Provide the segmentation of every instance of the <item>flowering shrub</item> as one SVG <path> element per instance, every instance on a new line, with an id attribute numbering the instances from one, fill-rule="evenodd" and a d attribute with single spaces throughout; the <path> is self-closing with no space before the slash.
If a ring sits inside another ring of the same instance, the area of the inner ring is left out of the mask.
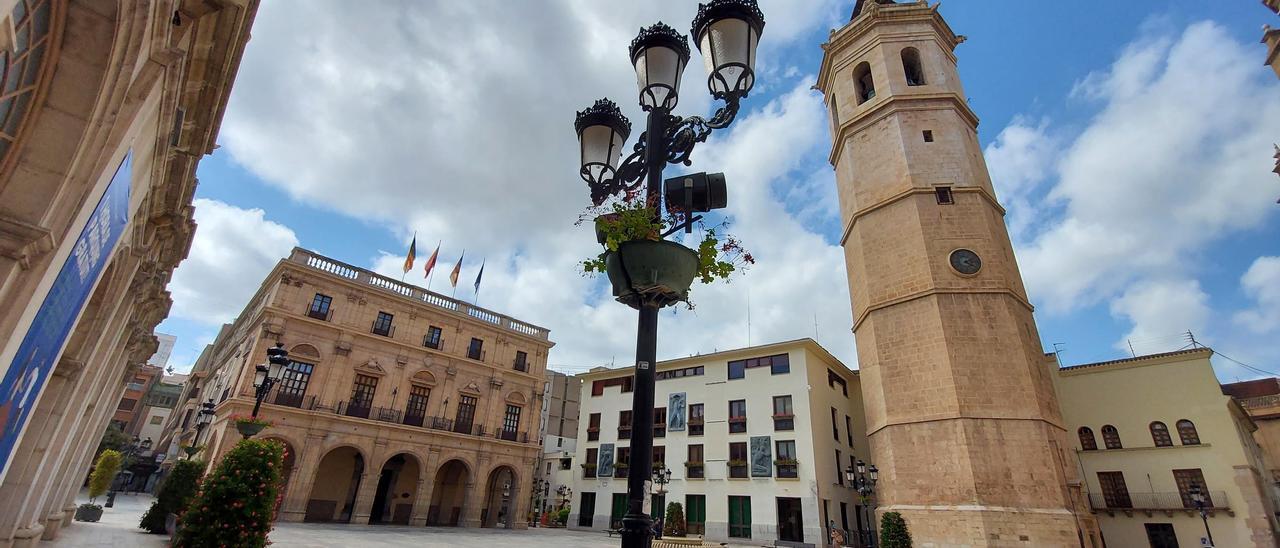
<path id="1" fill-rule="evenodd" d="M 284 461 L 284 446 L 277 441 L 245 439 L 239 442 L 223 459 L 203 483 L 181 518 L 179 531 L 172 545 L 176 548 L 234 547 L 261 548 L 268 544 L 267 537 L 272 525 Z"/>
<path id="2" fill-rule="evenodd" d="M 655 219 L 655 209 L 647 206 L 639 200 L 617 202 L 598 208 L 591 208 L 578 220 L 579 225 L 595 214 L 595 226 L 603 241 L 603 245 L 607 252 L 616 252 L 621 244 L 632 241 L 645 240 L 659 240 L 665 229 L 670 226 L 680 226 L 682 220 L 677 214 L 665 219 Z M 736 237 L 723 233 L 728 225 L 727 221 L 709 228 L 700 221 L 695 223 L 701 235 L 694 250 L 699 260 L 697 277 L 703 284 L 709 284 L 718 279 L 726 281 L 733 272 L 755 262 L 753 256 L 744 248 Z M 606 272 L 605 254 L 581 262 L 583 274 L 590 275 Z"/>
<path id="3" fill-rule="evenodd" d="M 205 468 L 205 462 L 190 459 L 177 461 L 158 489 L 158 495 L 150 508 L 141 519 L 139 527 L 153 534 L 166 534 L 166 518 L 169 513 L 180 514 L 184 511 L 197 490 Z"/>

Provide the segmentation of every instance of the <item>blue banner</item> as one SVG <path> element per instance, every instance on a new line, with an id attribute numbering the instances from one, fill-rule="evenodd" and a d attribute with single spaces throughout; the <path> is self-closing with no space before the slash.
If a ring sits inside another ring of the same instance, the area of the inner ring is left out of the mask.
<path id="1" fill-rule="evenodd" d="M 0 383 L 0 478 L 7 470 L 21 434 L 79 316 L 128 222 L 131 178 L 131 152 L 125 156 L 59 272 L 20 345 L 16 355 Z"/>

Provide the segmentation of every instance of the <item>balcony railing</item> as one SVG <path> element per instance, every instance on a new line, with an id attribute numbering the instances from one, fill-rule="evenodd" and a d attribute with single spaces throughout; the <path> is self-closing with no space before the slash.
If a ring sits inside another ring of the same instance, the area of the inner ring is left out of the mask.
<path id="1" fill-rule="evenodd" d="M 306 315 L 312 318 L 323 321 L 330 321 L 332 313 L 332 309 L 319 310 L 319 309 L 309 307 Z"/>
<path id="2" fill-rule="evenodd" d="M 443 345 L 443 341 L 442 336 L 438 336 L 434 339 L 429 335 L 424 335 L 423 342 L 424 347 L 438 350 L 442 349 Z"/>
<path id="3" fill-rule="evenodd" d="M 537 443 L 537 440 L 530 440 L 528 433 L 501 429 L 489 432 L 484 425 L 473 423 L 460 423 L 451 418 L 409 413 L 402 409 L 379 407 L 348 401 L 341 401 L 335 406 L 325 405 L 314 395 L 301 396 L 287 393 L 277 392 L 267 398 L 266 403 L 302 409 L 329 412 L 339 415 L 443 431 L 520 443 Z"/>
<path id="4" fill-rule="evenodd" d="M 484 361 L 486 356 L 486 352 L 485 350 L 473 347 L 468 347 L 467 358 L 479 361 Z"/>
<path id="5" fill-rule="evenodd" d="M 310 396 L 281 391 L 277 391 L 271 403 L 279 405 L 303 409 L 313 409 L 315 406 L 316 398 L 314 395 Z"/>
<path id="6" fill-rule="evenodd" d="M 424 426 L 426 417 L 423 415 L 407 414 L 407 412 L 404 416 L 403 424 L 411 426 L 416 426 L 420 427 Z"/>
<path id="7" fill-rule="evenodd" d="M 469 317 L 520 334 L 544 340 L 549 338 L 547 329 L 522 322 L 500 314 L 408 284 L 323 256 L 302 248 L 294 248 L 288 261 L 314 270 L 321 271 L 395 295 Z"/>
<path id="8" fill-rule="evenodd" d="M 1195 505 L 1191 501 L 1189 495 L 1185 500 L 1180 492 L 1129 493 L 1127 502 L 1122 496 L 1113 496 L 1110 506 L 1103 493 L 1089 492 L 1090 507 L 1095 510 L 1195 510 Z M 1229 508 L 1227 496 L 1224 491 L 1208 491 L 1205 508 L 1215 510 L 1225 510 Z M 1126 507 L 1125 502 L 1129 503 Z"/>
<path id="9" fill-rule="evenodd" d="M 528 433 L 515 431 L 511 430 L 499 429 L 495 437 L 498 439 L 515 442 L 528 443 Z"/>
<path id="10" fill-rule="evenodd" d="M 382 336 L 390 337 L 394 337 L 395 330 L 395 326 L 387 323 L 382 323 L 374 319 L 371 326 L 371 333 Z"/>

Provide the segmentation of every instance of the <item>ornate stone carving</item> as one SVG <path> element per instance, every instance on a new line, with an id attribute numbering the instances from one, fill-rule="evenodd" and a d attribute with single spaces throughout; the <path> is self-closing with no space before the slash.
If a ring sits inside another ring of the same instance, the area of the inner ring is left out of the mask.
<path id="1" fill-rule="evenodd" d="M 385 375 L 386 371 L 379 363 L 376 358 L 371 358 L 364 363 L 357 366 L 357 370 L 367 373 L 372 373 L 378 375 Z"/>
<path id="2" fill-rule="evenodd" d="M 352 336 L 344 332 L 343 333 L 339 333 L 334 342 L 334 351 L 336 355 L 345 356 L 349 355 L 352 347 Z"/>
<path id="3" fill-rule="evenodd" d="M 454 366 L 450 366 L 446 368 L 446 373 L 448 377 L 455 377 L 458 371 L 458 368 Z"/>

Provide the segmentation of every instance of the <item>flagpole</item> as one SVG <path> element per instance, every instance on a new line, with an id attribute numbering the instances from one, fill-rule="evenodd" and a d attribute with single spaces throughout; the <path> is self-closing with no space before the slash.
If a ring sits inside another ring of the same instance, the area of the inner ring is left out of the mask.
<path id="1" fill-rule="evenodd" d="M 434 264 L 428 277 L 427 291 L 430 291 L 431 284 L 434 278 L 434 273 L 435 271 Z M 438 240 L 437 250 L 432 255 L 438 254 L 439 249 L 442 243 L 442 240 Z"/>

